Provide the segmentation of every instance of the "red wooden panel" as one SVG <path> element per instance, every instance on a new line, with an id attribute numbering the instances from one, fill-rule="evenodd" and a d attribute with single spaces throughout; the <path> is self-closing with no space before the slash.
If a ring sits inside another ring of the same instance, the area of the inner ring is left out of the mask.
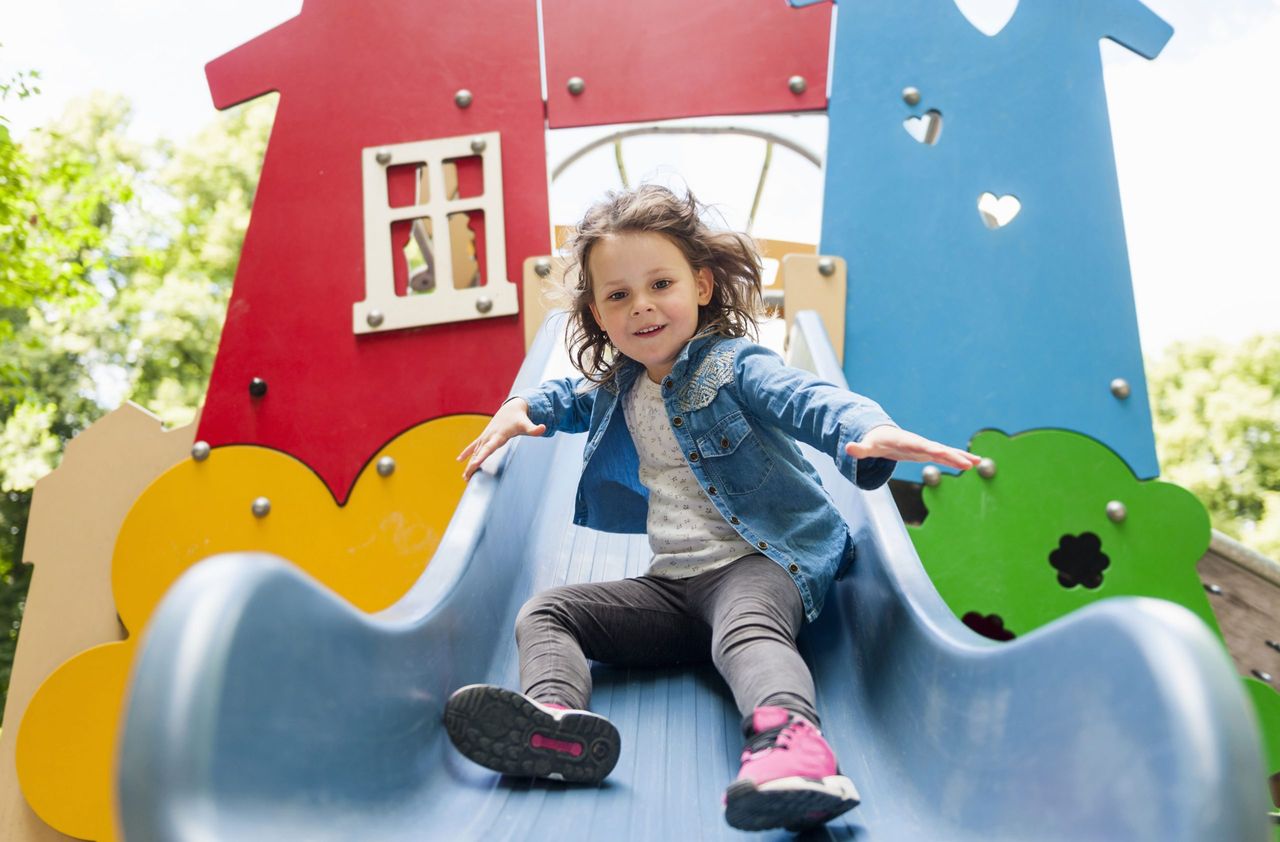
<path id="1" fill-rule="evenodd" d="M 549 120 L 551 128 L 617 123 L 705 115 L 788 112 L 825 109 L 831 3 L 792 9 L 785 0 L 648 0 L 644 2 L 583 2 L 579 0 L 543 0 Z M 798 95 L 790 91 L 788 81 L 794 74 L 805 78 L 808 90 Z M 585 89 L 576 97 L 566 89 L 569 78 L 582 77 Z"/>
<path id="2" fill-rule="evenodd" d="M 482 0 L 466 3 L 420 0 L 324 0 L 306 0 L 299 16 L 210 63 L 206 69 L 215 104 L 222 109 L 276 89 L 282 94 L 197 435 L 212 444 L 249 443 L 283 450 L 312 466 L 341 503 L 361 466 L 386 440 L 433 416 L 469 412 L 491 413 L 506 393 L 523 357 L 523 332 L 517 315 L 356 337 L 352 331 L 352 303 L 364 298 L 361 147 L 493 131 L 502 132 L 507 276 L 518 284 L 524 257 L 548 252 L 548 201 L 535 3 L 530 0 Z M 473 104 L 464 110 L 454 105 L 454 93 L 463 87 L 474 94 Z M 247 387 L 254 376 L 268 382 L 265 396 L 252 398 Z M 412 191 L 412 173 L 407 188 L 393 176 L 393 192 Z"/>

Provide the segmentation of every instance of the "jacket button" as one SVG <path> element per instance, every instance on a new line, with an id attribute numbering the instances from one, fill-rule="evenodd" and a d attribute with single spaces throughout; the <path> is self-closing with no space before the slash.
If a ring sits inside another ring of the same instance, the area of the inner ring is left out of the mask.
<path id="1" fill-rule="evenodd" d="M 729 440 L 726 438 L 722 438 L 720 442 L 721 448 L 727 449 L 729 446 Z"/>
<path id="2" fill-rule="evenodd" d="M 709 495 L 714 496 L 717 494 L 717 490 L 715 486 L 709 486 L 707 490 Z"/>
<path id="3" fill-rule="evenodd" d="M 699 454 L 696 450 L 690 452 L 689 457 L 689 461 L 695 462 L 699 460 Z"/>
<path id="4" fill-rule="evenodd" d="M 762 550 L 767 550 L 768 546 L 767 542 L 761 541 L 756 545 Z"/>
<path id="5" fill-rule="evenodd" d="M 731 516 L 730 520 L 731 524 L 738 525 L 740 522 L 739 518 L 735 516 Z"/>
<path id="6" fill-rule="evenodd" d="M 794 574 L 799 572 L 799 567 L 796 563 L 789 564 L 789 571 Z"/>
<path id="7" fill-rule="evenodd" d="M 672 419 L 673 426 L 677 427 L 681 427 L 683 424 L 683 420 L 681 416 L 677 416 Z"/>
<path id="8" fill-rule="evenodd" d="M 669 376 L 663 380 L 663 387 L 666 389 L 670 389 L 672 386 L 672 380 Z"/>

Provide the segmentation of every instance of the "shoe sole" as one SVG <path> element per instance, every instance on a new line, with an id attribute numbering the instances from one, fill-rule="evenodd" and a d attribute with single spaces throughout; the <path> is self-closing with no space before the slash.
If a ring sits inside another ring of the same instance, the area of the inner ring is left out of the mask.
<path id="1" fill-rule="evenodd" d="M 837 775 L 818 780 L 802 778 L 791 778 L 771 781 L 758 787 L 750 780 L 736 780 L 726 789 L 725 818 L 730 825 L 740 830 L 761 830 L 780 828 L 797 832 L 821 825 L 857 806 L 860 800 L 856 789 L 847 777 Z"/>
<path id="2" fill-rule="evenodd" d="M 598 784 L 612 771 L 620 754 L 620 735 L 606 717 L 582 711 L 568 711 L 555 715 L 520 694 L 503 688 L 486 685 L 471 685 L 455 691 L 446 704 L 444 716 L 445 728 L 454 746 L 466 757 L 482 766 L 505 775 L 521 777 L 537 777 L 576 783 Z"/>

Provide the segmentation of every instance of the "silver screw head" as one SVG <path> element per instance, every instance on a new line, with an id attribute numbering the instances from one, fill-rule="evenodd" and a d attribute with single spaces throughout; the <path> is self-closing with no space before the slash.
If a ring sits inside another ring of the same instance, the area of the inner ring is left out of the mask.
<path id="1" fill-rule="evenodd" d="M 567 81 L 567 89 L 571 95 L 577 96 L 582 94 L 585 89 L 585 81 L 582 77 L 574 76 Z"/>
<path id="2" fill-rule="evenodd" d="M 376 151 L 375 158 L 376 162 L 381 165 L 388 165 L 392 159 L 391 153 L 386 149 Z"/>
<path id="3" fill-rule="evenodd" d="M 1263 670 L 1256 669 L 1252 669 L 1251 674 L 1258 679 L 1269 684 L 1273 682 L 1273 676 L 1269 673 Z"/>
<path id="4" fill-rule="evenodd" d="M 487 141 L 483 138 L 475 138 L 470 143 L 470 147 L 473 153 L 478 154 L 476 155 L 483 153 L 487 147 Z"/>
<path id="5" fill-rule="evenodd" d="M 922 98 L 919 90 L 911 85 L 902 90 L 902 98 L 905 103 L 911 106 L 915 106 L 919 104 Z"/>
<path id="6" fill-rule="evenodd" d="M 191 448 L 191 455 L 194 460 L 201 463 L 209 457 L 211 450 L 210 445 L 205 441 L 196 441 Z"/>
<path id="7" fill-rule="evenodd" d="M 997 474 L 997 466 L 995 461 L 990 458 L 982 458 L 977 468 L 978 474 L 985 479 L 991 479 Z"/>
<path id="8" fill-rule="evenodd" d="M 255 517 L 262 518 L 268 515 L 271 509 L 271 504 L 270 499 L 264 496 L 260 496 L 255 499 L 252 504 L 252 511 Z"/>
<path id="9" fill-rule="evenodd" d="M 1118 523 L 1123 522 L 1127 516 L 1127 509 L 1121 501 L 1115 500 L 1107 502 L 1106 509 L 1107 517 L 1113 522 Z"/>
<path id="10" fill-rule="evenodd" d="M 1123 378 L 1114 378 L 1110 384 L 1110 391 L 1117 399 L 1127 399 L 1131 393 L 1131 388 L 1129 382 Z"/>
<path id="11" fill-rule="evenodd" d="M 467 89 L 461 89 L 456 92 L 454 97 L 455 103 L 459 108 L 468 108 L 473 102 L 473 94 Z"/>
<path id="12" fill-rule="evenodd" d="M 829 257 L 823 257 L 819 259 L 817 266 L 820 275 L 827 277 L 834 275 L 836 268 L 835 261 Z"/>
<path id="13" fill-rule="evenodd" d="M 793 94 L 799 95 L 804 93 L 807 89 L 807 81 L 803 76 L 797 75 L 792 75 L 788 81 L 788 87 Z"/>
<path id="14" fill-rule="evenodd" d="M 1209 593 L 1215 595 L 1222 595 L 1223 589 L 1217 584 L 1210 583 L 1204 585 L 1204 589 Z"/>
<path id="15" fill-rule="evenodd" d="M 490 297 L 482 296 L 476 299 L 475 306 L 478 312 L 484 314 L 490 312 L 493 307 L 493 301 Z"/>
<path id="16" fill-rule="evenodd" d="M 932 487 L 940 485 L 942 473 L 938 467 L 933 465 L 928 465 L 922 469 L 922 478 L 925 485 Z"/>
<path id="17" fill-rule="evenodd" d="M 539 277 L 548 277 L 551 272 L 551 261 L 545 258 L 540 258 L 535 261 L 534 270 Z"/>
<path id="18" fill-rule="evenodd" d="M 384 322 L 384 314 L 378 310 L 371 310 L 366 317 L 366 321 L 369 326 L 375 328 L 380 327 Z"/>
<path id="19" fill-rule="evenodd" d="M 376 466 L 377 473 L 383 477 L 387 477 L 393 474 L 396 468 L 396 464 L 393 458 L 389 456 L 383 456 L 377 461 Z"/>

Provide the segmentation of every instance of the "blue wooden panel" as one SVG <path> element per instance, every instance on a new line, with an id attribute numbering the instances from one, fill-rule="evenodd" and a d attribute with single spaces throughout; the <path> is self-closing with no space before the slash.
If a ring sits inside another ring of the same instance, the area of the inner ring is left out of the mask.
<path id="1" fill-rule="evenodd" d="M 821 250 L 849 260 L 845 370 L 853 389 L 877 398 L 901 424 L 926 436 L 959 446 L 984 427 L 1012 433 L 1043 427 L 1067 428 L 1094 437 L 1116 450 L 1141 479 L 1158 475 L 1101 68 L 1099 41 L 1106 36 L 1151 59 L 1162 49 L 1173 30 L 1136 0 L 1022 1 L 1004 29 L 992 38 L 974 28 L 951 0 L 863 0 L 839 4 Z M 1017 196 L 1022 211 L 1003 228 L 988 229 L 977 207 L 982 193 Z M 940 112 L 942 129 L 932 144 L 916 140 L 904 126 L 904 119 Z M 1132 384 L 1128 399 L 1114 398 L 1108 385 L 1117 377 Z M 896 477 L 919 480 L 921 465 L 901 465 Z M 908 86 L 920 91 L 917 105 L 903 101 Z"/>

